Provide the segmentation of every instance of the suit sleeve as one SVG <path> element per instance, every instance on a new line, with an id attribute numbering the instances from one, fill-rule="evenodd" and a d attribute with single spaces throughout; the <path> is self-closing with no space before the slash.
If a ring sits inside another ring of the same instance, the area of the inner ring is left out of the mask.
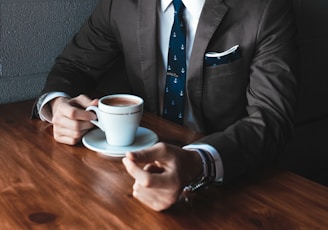
<path id="1" fill-rule="evenodd" d="M 276 1 L 268 0 L 267 4 L 263 4 L 262 14 L 259 20 L 256 38 L 256 48 L 250 69 L 249 83 L 246 89 L 247 103 L 246 109 L 247 115 L 234 123 L 221 132 L 214 133 L 205 137 L 200 141 L 214 146 L 217 150 L 222 158 L 224 174 L 224 182 L 228 182 L 246 173 L 250 173 L 275 161 L 281 152 L 292 133 L 294 114 L 298 84 L 296 75 L 298 66 L 296 41 L 296 31 L 290 5 L 285 1 L 280 0 Z"/>

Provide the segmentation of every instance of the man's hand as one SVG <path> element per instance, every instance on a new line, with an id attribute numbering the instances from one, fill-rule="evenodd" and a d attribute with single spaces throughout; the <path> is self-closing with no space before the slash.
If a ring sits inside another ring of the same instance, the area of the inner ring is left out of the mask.
<path id="1" fill-rule="evenodd" d="M 158 143 L 155 145 L 147 149 L 136 152 L 128 152 L 123 160 L 123 162 L 128 172 L 135 180 L 133 187 L 133 196 L 154 210 L 159 211 L 166 209 L 176 202 L 184 186 L 190 183 L 195 178 L 201 174 L 202 170 L 202 162 L 198 153 L 194 151 L 184 150 L 179 147 L 162 143 Z M 137 164 L 142 163 L 146 165 L 142 168 Z"/>
<path id="2" fill-rule="evenodd" d="M 56 141 L 67 144 L 72 145 L 78 143 L 86 132 L 94 126 L 90 121 L 91 120 L 96 119 L 96 115 L 89 111 L 85 111 L 85 108 L 89 106 L 98 104 L 98 100 L 92 100 L 84 95 L 80 95 L 80 96 L 70 99 L 59 97 L 50 102 L 51 107 L 53 116 L 52 118 L 53 128 L 53 134 Z"/>

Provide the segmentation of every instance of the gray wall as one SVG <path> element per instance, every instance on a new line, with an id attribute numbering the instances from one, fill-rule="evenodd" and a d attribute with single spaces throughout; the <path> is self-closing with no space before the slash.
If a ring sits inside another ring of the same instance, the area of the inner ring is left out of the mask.
<path id="1" fill-rule="evenodd" d="M 48 73 L 53 63 L 56 56 L 61 52 L 65 45 L 72 37 L 75 32 L 80 28 L 81 24 L 85 21 L 96 4 L 97 0 L 0 0 L 0 104 L 28 99 L 36 97 L 42 88 Z"/>

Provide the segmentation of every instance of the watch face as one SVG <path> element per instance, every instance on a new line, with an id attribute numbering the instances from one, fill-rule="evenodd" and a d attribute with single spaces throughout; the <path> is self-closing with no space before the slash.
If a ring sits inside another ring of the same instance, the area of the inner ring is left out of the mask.
<path id="1" fill-rule="evenodd" d="M 208 177 L 201 177 L 200 179 L 193 183 L 192 183 L 184 188 L 183 191 L 186 192 L 197 192 L 197 191 L 207 187 L 210 183 L 211 182 Z"/>

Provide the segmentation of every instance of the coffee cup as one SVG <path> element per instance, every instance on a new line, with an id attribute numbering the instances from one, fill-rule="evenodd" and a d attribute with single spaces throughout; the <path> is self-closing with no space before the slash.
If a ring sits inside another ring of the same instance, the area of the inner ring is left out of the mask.
<path id="1" fill-rule="evenodd" d="M 97 116 L 97 120 L 91 120 L 91 122 L 102 130 L 105 134 L 107 143 L 112 146 L 128 146 L 134 143 L 137 130 L 140 124 L 143 112 L 143 99 L 137 96 L 128 94 L 115 94 L 100 98 L 97 106 L 90 106 L 86 108 L 87 111 L 91 111 L 95 112 Z"/>

